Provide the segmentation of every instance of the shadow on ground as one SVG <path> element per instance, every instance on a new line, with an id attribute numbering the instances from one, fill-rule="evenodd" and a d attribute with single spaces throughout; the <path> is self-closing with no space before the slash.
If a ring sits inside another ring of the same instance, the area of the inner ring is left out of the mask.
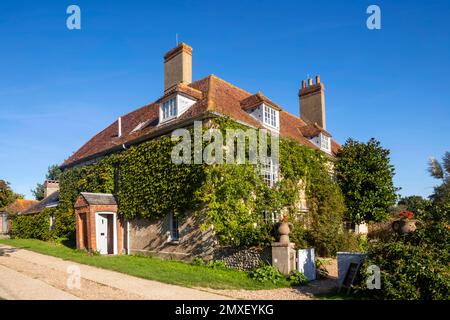
<path id="1" fill-rule="evenodd" d="M 14 248 L 0 247 L 0 256 L 9 256 L 10 253 L 13 253 L 18 251 L 20 249 Z"/>

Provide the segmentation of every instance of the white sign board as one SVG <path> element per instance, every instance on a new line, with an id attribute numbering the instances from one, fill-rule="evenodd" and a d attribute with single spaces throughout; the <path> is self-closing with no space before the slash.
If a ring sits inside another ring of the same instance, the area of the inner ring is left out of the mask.
<path id="1" fill-rule="evenodd" d="M 315 280 L 316 278 L 316 272 L 315 257 L 314 248 L 310 248 L 308 249 L 302 249 L 298 250 L 298 264 L 297 269 L 298 271 L 303 273 L 309 281 Z"/>

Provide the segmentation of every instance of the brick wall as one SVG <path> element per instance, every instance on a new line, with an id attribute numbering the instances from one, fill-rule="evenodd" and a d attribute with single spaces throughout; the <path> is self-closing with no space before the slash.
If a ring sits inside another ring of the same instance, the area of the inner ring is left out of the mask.
<path id="1" fill-rule="evenodd" d="M 123 237 L 124 231 L 123 221 L 118 213 L 117 205 L 89 205 L 81 195 L 77 200 L 75 204 L 76 232 L 76 243 L 78 249 L 87 249 L 90 251 L 97 251 L 96 234 L 96 213 L 101 212 L 109 212 L 116 213 L 116 237 L 117 253 L 121 254 L 124 248 L 124 241 Z M 83 214 L 86 218 L 86 228 L 83 227 Z M 87 239 L 87 244 L 83 242 L 86 237 Z M 85 236 L 84 232 L 87 232 L 87 236 Z"/>

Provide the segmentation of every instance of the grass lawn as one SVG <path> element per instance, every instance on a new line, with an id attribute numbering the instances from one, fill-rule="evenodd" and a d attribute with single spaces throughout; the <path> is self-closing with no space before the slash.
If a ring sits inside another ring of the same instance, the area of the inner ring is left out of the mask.
<path id="1" fill-rule="evenodd" d="M 133 256 L 129 255 L 115 256 L 111 256 L 89 255 L 87 252 L 75 250 L 57 242 L 47 242 L 31 239 L 9 239 L 5 240 L 0 240 L 0 243 L 64 259 L 88 265 L 120 272 L 134 276 L 157 281 L 189 287 L 206 287 L 218 289 L 248 289 L 252 290 L 285 287 L 289 286 L 288 281 L 283 279 L 276 284 L 269 282 L 262 283 L 248 277 L 247 273 L 231 269 L 214 269 L 209 267 L 192 265 L 188 263 L 174 260 L 166 260 L 154 257 Z"/>

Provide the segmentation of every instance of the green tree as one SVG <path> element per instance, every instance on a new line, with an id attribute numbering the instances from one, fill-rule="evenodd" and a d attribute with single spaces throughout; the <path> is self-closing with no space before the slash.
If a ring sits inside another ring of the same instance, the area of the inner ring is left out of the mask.
<path id="1" fill-rule="evenodd" d="M 46 175 L 46 180 L 59 180 L 61 173 L 59 166 L 55 164 L 48 167 L 48 171 Z M 38 183 L 35 189 L 30 191 L 33 193 L 33 194 L 36 200 L 40 200 L 44 199 L 45 190 L 44 189 L 44 185 L 39 183 Z"/>
<path id="2" fill-rule="evenodd" d="M 1 209 L 7 206 L 15 201 L 16 199 L 23 198 L 23 196 L 18 194 L 14 193 L 10 186 L 10 183 L 4 180 L 0 180 L 0 209 Z"/>
<path id="3" fill-rule="evenodd" d="M 347 211 L 347 219 L 352 222 L 357 223 L 372 221 L 380 221 L 386 218 L 388 214 L 389 207 L 395 204 L 397 198 L 396 193 L 397 189 L 394 187 L 393 178 L 395 171 L 393 166 L 390 162 L 390 151 L 382 147 L 379 141 L 373 138 L 366 143 L 359 142 L 351 139 L 348 139 L 338 155 L 338 160 L 336 163 L 336 175 L 338 183 L 344 195 Z"/>
<path id="4" fill-rule="evenodd" d="M 429 169 L 428 167 L 430 173 L 433 177 L 442 181 L 441 185 L 434 187 L 434 193 L 431 197 L 435 204 L 442 205 L 446 203 L 450 203 L 450 152 L 446 152 L 444 155 L 441 163 L 434 158 L 431 159 L 429 165 Z"/>

